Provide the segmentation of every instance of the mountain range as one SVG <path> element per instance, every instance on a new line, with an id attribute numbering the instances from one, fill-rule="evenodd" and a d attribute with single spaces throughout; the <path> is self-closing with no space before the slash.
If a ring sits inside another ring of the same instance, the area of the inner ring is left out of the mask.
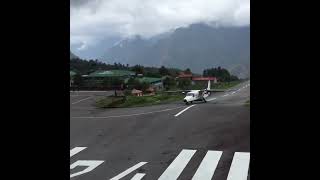
<path id="1" fill-rule="evenodd" d="M 250 77 L 250 27 L 214 27 L 204 24 L 199 23 L 193 24 L 187 27 L 178 28 L 168 32 L 148 38 L 144 38 L 140 36 L 136 36 L 122 40 L 118 37 L 105 39 L 99 43 L 93 48 L 87 50 L 81 53 L 76 51 L 77 56 L 70 52 L 70 58 L 75 58 L 79 57 L 83 58 L 96 56 L 99 60 L 109 63 L 119 62 L 123 64 L 135 65 L 140 64 L 146 66 L 163 66 L 183 69 L 190 68 L 193 72 L 201 74 L 204 69 L 220 66 L 227 69 L 233 74 L 241 78 L 245 78 Z"/>
<path id="2" fill-rule="evenodd" d="M 239 77 L 244 78 L 250 77 L 250 27 L 215 27 L 200 23 L 198 24 L 193 24 L 187 27 L 177 28 L 176 30 L 153 37 L 148 39 L 137 36 L 125 39 L 119 42 L 105 51 L 100 59 L 101 60 L 109 63 L 118 62 L 131 65 L 140 64 L 146 66 L 159 66 L 174 67 L 183 69 L 190 68 L 193 72 L 200 73 L 206 68 L 208 68 L 220 66 L 227 69 L 233 74 Z"/>
<path id="3" fill-rule="evenodd" d="M 79 57 L 77 56 L 70 51 L 70 59 L 77 59 Z"/>

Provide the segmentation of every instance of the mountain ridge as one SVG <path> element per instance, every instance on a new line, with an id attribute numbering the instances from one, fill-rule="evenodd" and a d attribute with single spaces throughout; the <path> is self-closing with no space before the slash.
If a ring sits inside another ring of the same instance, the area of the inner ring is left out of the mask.
<path id="1" fill-rule="evenodd" d="M 212 27 L 208 25 L 199 23 L 200 24 L 193 24 L 187 27 L 178 28 L 171 33 L 163 37 L 150 39 L 144 39 L 138 36 L 129 40 L 123 40 L 117 45 L 107 49 L 107 50 L 100 59 L 109 62 L 119 62 L 132 65 L 139 64 L 150 66 L 164 66 L 183 69 L 190 68 L 193 72 L 201 73 L 206 68 L 221 66 L 230 70 L 232 74 L 236 75 L 242 78 L 250 77 L 250 27 Z"/>
<path id="2" fill-rule="evenodd" d="M 70 51 L 70 59 L 78 59 L 79 57 L 75 55 L 75 54 Z"/>

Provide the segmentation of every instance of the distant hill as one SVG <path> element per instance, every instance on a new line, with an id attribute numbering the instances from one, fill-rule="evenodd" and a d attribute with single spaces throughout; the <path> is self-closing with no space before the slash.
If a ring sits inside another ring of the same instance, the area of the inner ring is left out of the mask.
<path id="1" fill-rule="evenodd" d="M 132 65 L 137 64 L 141 64 L 147 66 L 159 66 L 163 65 L 168 67 L 172 67 L 184 69 L 189 68 L 194 72 L 202 74 L 202 71 L 207 68 L 220 66 L 228 69 L 233 74 L 243 78 L 250 76 L 250 27 L 213 27 L 203 24 L 194 24 L 184 28 L 179 28 L 172 32 L 164 35 L 154 37 L 150 39 L 144 39 L 139 36 L 129 39 L 125 39 L 114 46 L 110 48 L 108 48 L 101 58 L 101 60 L 109 62 L 119 62 Z"/>
<path id="2" fill-rule="evenodd" d="M 95 43 L 91 44 L 87 46 L 83 49 L 79 48 L 83 45 L 81 44 L 70 44 L 70 47 L 71 51 L 79 57 L 83 59 L 96 59 L 100 57 L 107 49 L 111 47 L 116 43 L 122 40 L 122 38 L 117 36 L 113 36 L 111 37 L 107 37 L 99 39 L 100 40 Z"/>
<path id="3" fill-rule="evenodd" d="M 70 51 L 70 59 L 77 59 L 79 58 Z"/>

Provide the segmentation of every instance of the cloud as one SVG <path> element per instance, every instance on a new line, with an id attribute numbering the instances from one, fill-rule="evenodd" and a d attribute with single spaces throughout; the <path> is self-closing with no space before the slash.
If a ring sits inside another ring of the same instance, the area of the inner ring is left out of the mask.
<path id="1" fill-rule="evenodd" d="M 126 37 L 137 35 L 144 37 L 149 37 L 180 27 L 187 26 L 193 23 L 203 22 L 208 24 L 212 23 L 227 26 L 241 26 L 250 25 L 250 0 L 160 0 L 74 0 L 70 0 L 71 8 L 70 20 L 71 22 L 70 30 L 71 38 L 71 44 L 80 44 L 84 47 L 89 46 L 101 40 L 102 38 L 115 36 Z"/>
<path id="2" fill-rule="evenodd" d="M 87 44 L 84 40 L 84 43 L 83 41 L 77 49 L 79 51 L 85 50 L 87 48 Z"/>

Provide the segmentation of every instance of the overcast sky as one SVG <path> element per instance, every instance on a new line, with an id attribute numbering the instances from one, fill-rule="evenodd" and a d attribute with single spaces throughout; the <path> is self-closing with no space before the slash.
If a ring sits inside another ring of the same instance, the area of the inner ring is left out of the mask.
<path id="1" fill-rule="evenodd" d="M 79 45 L 78 50 L 86 48 L 104 38 L 112 36 L 128 37 L 134 35 L 140 35 L 143 37 L 148 37 L 174 29 L 178 27 L 186 26 L 193 23 L 203 22 L 206 23 L 216 23 L 227 26 L 243 26 L 250 25 L 250 0 L 70 0 L 71 8 L 70 20 L 71 24 L 70 31 L 71 40 L 71 45 Z"/>

